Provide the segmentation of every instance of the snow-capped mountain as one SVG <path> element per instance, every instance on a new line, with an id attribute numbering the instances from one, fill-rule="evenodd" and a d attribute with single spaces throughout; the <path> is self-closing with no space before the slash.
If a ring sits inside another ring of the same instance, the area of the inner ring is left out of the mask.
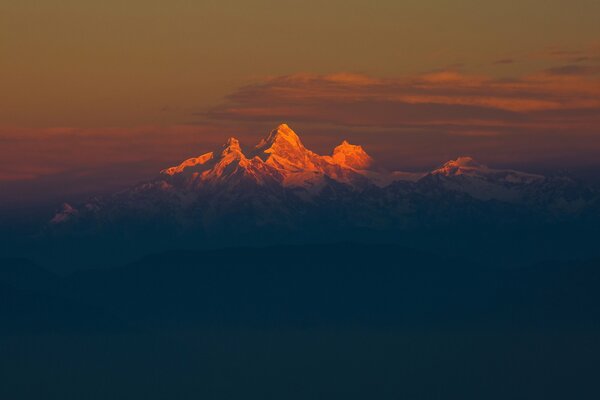
<path id="1" fill-rule="evenodd" d="M 438 168 L 432 171 L 420 180 L 421 184 L 444 188 L 445 190 L 467 194 L 473 198 L 483 201 L 497 201 L 517 205 L 530 207 L 534 212 L 543 212 L 555 216 L 571 216 L 585 210 L 596 209 L 598 205 L 598 192 L 577 180 L 565 176 L 551 177 L 508 169 L 494 169 L 480 163 L 470 157 L 460 157 L 455 160 L 448 161 Z"/>
<path id="2" fill-rule="evenodd" d="M 489 181 L 502 181 L 507 183 L 522 184 L 537 182 L 544 179 L 544 176 L 512 170 L 500 169 L 493 169 L 476 161 L 471 157 L 460 157 L 455 160 L 451 160 L 431 172 L 432 175 L 440 175 L 448 177 L 455 177 L 460 176 L 471 177 Z"/>
<path id="3" fill-rule="evenodd" d="M 493 169 L 476 161 L 471 157 L 460 157 L 455 160 L 451 160 L 430 172 L 426 180 L 431 180 L 433 184 L 442 186 L 448 190 L 463 192 L 475 198 L 482 200 L 496 200 L 510 202 L 519 202 L 524 200 L 526 190 L 547 180 L 544 176 L 507 169 Z"/>
<path id="4" fill-rule="evenodd" d="M 282 124 L 252 148 L 244 150 L 237 139 L 231 137 L 220 151 L 209 152 L 186 160 L 179 164 L 165 169 L 155 178 L 105 198 L 92 200 L 80 206 L 65 205 L 52 219 L 52 225 L 58 230 L 75 228 L 88 230 L 122 228 L 139 225 L 157 230 L 214 232 L 247 231 L 260 227 L 290 230 L 306 230 L 308 226 L 371 229 L 407 228 L 429 225 L 487 221 L 521 221 L 524 215 L 537 218 L 574 217 L 598 214 L 599 202 L 598 192 L 567 178 L 552 178 L 512 170 L 490 168 L 469 157 L 458 157 L 427 173 L 408 173 L 388 170 L 378 165 L 361 147 L 344 141 L 328 155 L 319 155 L 305 147 L 299 137 L 289 126 Z"/>
<path id="5" fill-rule="evenodd" d="M 392 175 L 384 171 L 371 169 L 374 160 L 359 146 L 352 145 L 345 141 L 335 148 L 331 156 L 321 156 L 307 149 L 298 136 L 288 125 L 282 124 L 246 154 L 242 150 L 237 138 L 230 138 L 218 156 L 213 151 L 187 160 L 176 166 L 163 170 L 164 180 L 188 187 L 212 186 L 225 182 L 245 180 L 260 185 L 276 184 L 286 188 L 301 188 L 311 192 L 322 189 L 329 179 L 356 187 L 363 187 L 371 182 L 375 184 L 389 181 Z"/>

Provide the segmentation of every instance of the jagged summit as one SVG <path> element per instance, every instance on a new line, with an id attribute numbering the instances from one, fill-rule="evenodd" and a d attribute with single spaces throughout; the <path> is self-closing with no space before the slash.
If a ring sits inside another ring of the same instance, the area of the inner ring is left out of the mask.
<path id="1" fill-rule="evenodd" d="M 172 167 L 162 170 L 161 173 L 167 175 L 171 176 L 182 173 L 187 169 L 198 165 L 202 165 L 213 159 L 213 152 L 209 152 L 202 155 L 198 157 L 188 159 L 183 162 L 177 166 Z"/>
<path id="2" fill-rule="evenodd" d="M 282 124 L 272 131 L 245 155 L 238 139 L 230 137 L 220 152 L 209 152 L 197 157 L 188 159 L 178 165 L 161 171 L 168 184 L 182 185 L 189 188 L 199 188 L 203 186 L 226 182 L 233 184 L 244 182 L 252 182 L 259 185 L 273 185 L 286 188 L 301 188 L 312 193 L 319 192 L 333 181 L 358 189 L 371 185 L 385 187 L 397 181 L 417 181 L 428 174 L 391 172 L 375 165 L 374 161 L 360 145 L 354 145 L 345 140 L 332 151 L 331 155 L 321 156 L 306 148 L 297 134 L 286 124 Z M 468 156 L 462 156 L 445 163 L 440 167 L 430 172 L 428 176 L 435 176 L 452 180 L 456 178 L 504 184 L 519 184 L 538 181 L 544 177 L 511 170 L 493 169 Z"/>
<path id="3" fill-rule="evenodd" d="M 254 155 L 258 156 L 269 165 L 273 167 L 290 173 L 304 171 L 311 171 L 318 170 L 317 164 L 319 156 L 311 151 L 305 148 L 297 134 L 286 124 L 281 124 L 269 134 L 267 138 L 262 140 L 255 148 Z"/>
<path id="4" fill-rule="evenodd" d="M 243 153 L 238 139 L 237 139 L 233 137 L 229 138 L 224 146 L 224 149 L 222 153 L 222 157 L 230 154 L 234 154 L 243 156 Z"/>
<path id="5" fill-rule="evenodd" d="M 483 179 L 509 183 L 529 183 L 543 180 L 545 176 L 522 172 L 509 169 L 499 169 L 491 168 L 477 161 L 473 158 L 468 156 L 462 156 L 454 160 L 450 160 L 437 169 L 431 172 L 432 175 L 451 177 L 466 177 Z"/>
<path id="6" fill-rule="evenodd" d="M 452 160 L 446 163 L 446 164 L 450 164 L 457 165 L 463 167 L 484 167 L 484 165 L 477 161 L 472 157 L 468 156 L 461 156 L 456 159 L 457 160 Z"/>
<path id="7" fill-rule="evenodd" d="M 439 168 L 431 172 L 435 175 L 439 174 L 447 176 L 455 176 L 468 174 L 472 173 L 476 171 L 489 170 L 488 167 L 480 163 L 471 157 L 467 156 L 461 156 L 454 160 L 451 160 L 445 163 Z"/>
<path id="8" fill-rule="evenodd" d="M 439 168 L 432 171 L 429 176 L 436 178 L 436 184 L 450 190 L 466 193 L 475 198 L 482 200 L 494 199 L 509 202 L 520 202 L 525 195 L 523 190 L 532 184 L 540 183 L 546 180 L 544 176 L 507 169 L 501 169 L 491 168 L 466 155 L 447 162 Z"/>
<path id="9" fill-rule="evenodd" d="M 281 124 L 275 129 L 271 131 L 266 139 L 262 139 L 256 147 L 258 149 L 262 149 L 267 150 L 276 144 L 284 144 L 281 142 L 286 142 L 293 147 L 304 148 L 304 146 L 301 141 L 299 137 L 286 123 Z"/>
<path id="10" fill-rule="evenodd" d="M 369 182 L 376 185 L 389 184 L 392 180 L 381 176 L 380 172 L 368 171 L 374 161 L 361 146 L 353 145 L 345 141 L 334 149 L 332 156 L 321 156 L 306 148 L 297 134 L 286 124 L 281 124 L 257 144 L 249 154 L 244 154 L 237 138 L 229 138 L 218 158 L 214 158 L 214 151 L 198 157 L 189 159 L 178 165 L 161 171 L 165 175 L 176 178 L 180 176 L 188 176 L 194 187 L 203 182 L 224 181 L 230 175 L 251 177 L 253 181 L 260 183 L 277 181 L 282 187 L 301 187 L 313 191 L 323 187 L 327 179 L 329 179 L 353 186 L 363 186 Z"/>
<path id="11" fill-rule="evenodd" d="M 233 148 L 237 150 L 241 150 L 240 144 L 238 139 L 234 137 L 230 137 L 227 141 L 225 145 L 225 147 L 229 148 Z"/>
<path id="12" fill-rule="evenodd" d="M 358 170 L 365 170 L 373 165 L 373 160 L 364 150 L 361 145 L 352 145 L 345 139 L 340 145 L 335 148 L 332 155 L 332 159 L 334 163 Z"/>

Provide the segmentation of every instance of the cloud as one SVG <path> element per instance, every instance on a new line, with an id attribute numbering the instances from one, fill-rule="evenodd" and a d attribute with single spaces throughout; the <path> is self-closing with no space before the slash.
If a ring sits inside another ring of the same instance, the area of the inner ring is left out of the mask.
<path id="1" fill-rule="evenodd" d="M 451 124 L 469 129 L 477 125 L 500 128 L 510 126 L 544 126 L 543 112 L 567 110 L 600 109 L 600 80 L 590 78 L 596 71 L 596 67 L 564 66 L 514 80 L 498 80 L 483 76 L 467 75 L 454 71 L 442 71 L 401 79 L 379 79 L 362 75 L 319 75 L 299 74 L 273 78 L 241 88 L 229 96 L 225 103 L 213 108 L 206 114 L 209 118 L 219 120 L 268 121 L 290 118 L 306 122 L 319 122 L 350 126 L 364 126 L 394 128 L 424 126 L 428 127 Z"/>

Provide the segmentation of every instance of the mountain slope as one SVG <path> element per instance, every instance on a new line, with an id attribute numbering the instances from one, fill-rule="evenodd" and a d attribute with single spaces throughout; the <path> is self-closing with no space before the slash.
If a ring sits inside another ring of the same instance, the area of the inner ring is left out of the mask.
<path id="1" fill-rule="evenodd" d="M 300 241 L 318 242 L 331 239 L 349 240 L 379 237 L 396 237 L 424 230 L 455 230 L 458 225 L 465 231 L 530 229 L 540 231 L 560 223 L 583 224 L 592 228 L 600 218 L 600 193 L 596 190 L 566 177 L 548 177 L 511 170 L 490 168 L 469 157 L 459 157 L 428 173 L 391 172 L 380 166 L 359 146 L 344 141 L 329 155 L 321 156 L 306 148 L 297 134 L 283 123 L 251 149 L 244 151 L 236 138 L 230 138 L 220 151 L 208 152 L 161 171 L 155 178 L 104 198 L 92 199 L 81 205 L 65 205 L 52 219 L 46 233 L 60 242 L 64 236 L 89 241 L 91 249 L 99 243 L 139 243 L 147 248 L 192 247 L 227 244 L 288 243 Z"/>
<path id="2" fill-rule="evenodd" d="M 245 155 L 241 148 L 238 140 L 234 138 L 229 139 L 219 157 L 215 158 L 213 152 L 189 159 L 177 166 L 168 168 L 162 171 L 167 180 L 174 180 L 189 185 L 213 184 L 227 181 L 233 176 L 245 176 L 259 185 L 277 184 L 291 188 L 301 188 L 311 192 L 318 191 L 324 187 L 330 179 L 353 186 L 362 187 L 372 182 L 366 177 L 374 172 L 368 170 L 373 161 L 360 146 L 354 146 L 345 141 L 339 146 L 335 148 L 331 156 L 321 156 L 307 149 L 297 134 L 287 124 L 282 124 L 274 130 Z"/>

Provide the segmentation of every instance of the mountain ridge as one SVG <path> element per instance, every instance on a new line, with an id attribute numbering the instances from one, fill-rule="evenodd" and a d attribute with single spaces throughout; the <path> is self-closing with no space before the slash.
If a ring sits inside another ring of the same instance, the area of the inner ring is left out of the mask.
<path id="1" fill-rule="evenodd" d="M 233 137 L 224 145 L 219 158 L 214 157 L 220 152 L 213 151 L 188 159 L 177 165 L 164 169 L 160 173 L 169 177 L 192 175 L 195 181 L 227 180 L 226 172 L 241 172 L 235 168 L 239 167 L 260 184 L 265 184 L 265 179 L 260 178 L 260 173 L 268 175 L 284 187 L 311 189 L 323 189 L 322 180 L 326 178 L 361 189 L 369 184 L 384 187 L 398 181 L 417 181 L 429 175 L 476 178 L 484 180 L 500 180 L 510 184 L 526 184 L 540 182 L 547 178 L 542 175 L 507 169 L 497 169 L 491 168 L 477 161 L 472 156 L 460 156 L 453 160 L 448 161 L 428 172 L 419 172 L 389 171 L 381 166 L 359 145 L 352 144 L 345 140 L 339 145 L 335 147 L 330 155 L 319 155 L 305 147 L 300 138 L 287 124 L 281 124 L 246 153 L 242 149 L 239 140 Z M 229 167 L 233 162 L 235 167 Z"/>
<path id="2" fill-rule="evenodd" d="M 355 186 L 364 186 L 369 179 L 369 175 L 386 173 L 382 171 L 372 171 L 368 168 L 373 164 L 373 160 L 360 146 L 352 145 L 345 140 L 333 150 L 331 155 L 321 156 L 306 148 L 297 134 L 286 124 L 282 124 L 273 130 L 246 154 L 242 150 L 239 141 L 233 137 L 228 140 L 218 159 L 214 157 L 214 151 L 184 161 L 178 165 L 162 170 L 161 174 L 173 177 L 182 174 L 192 174 L 191 180 L 209 182 L 229 180 L 227 175 L 238 172 L 251 178 L 260 185 L 273 180 L 285 187 L 312 189 L 319 189 L 323 187 L 323 181 L 327 178 Z M 387 172 L 389 179 L 382 179 L 381 182 L 391 182 L 394 178 Z M 380 182 L 373 179 L 373 183 Z"/>
<path id="3" fill-rule="evenodd" d="M 237 138 L 230 138 L 220 151 L 208 152 L 161 171 L 157 177 L 106 197 L 92 199 L 81 205 L 65 205 L 51 219 L 48 230 L 53 235 L 93 235 L 103 231 L 106 237 L 155 235 L 159 238 L 187 236 L 207 240 L 231 241 L 234 236 L 245 242 L 245 237 L 264 233 L 266 238 L 297 236 L 310 238 L 344 234 L 352 238 L 353 232 L 368 237 L 368 232 L 387 232 L 391 235 L 423 229 L 453 229 L 454 225 L 478 229 L 485 227 L 534 226 L 570 221 L 590 222 L 600 220 L 600 192 L 568 178 L 547 177 L 508 169 L 494 169 L 465 156 L 447 162 L 430 172 L 408 173 L 387 170 L 376 163 L 361 146 L 344 141 L 328 155 L 319 155 L 306 148 L 299 137 L 288 125 L 281 124 L 255 146 L 245 152 Z"/>

